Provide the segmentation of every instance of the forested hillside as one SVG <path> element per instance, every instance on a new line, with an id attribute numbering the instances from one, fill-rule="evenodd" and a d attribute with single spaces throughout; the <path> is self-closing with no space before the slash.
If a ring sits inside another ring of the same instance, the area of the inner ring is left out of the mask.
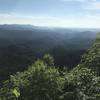
<path id="1" fill-rule="evenodd" d="M 100 41 L 99 34 L 93 46 L 93 47 L 88 50 L 86 54 L 83 55 L 81 63 L 79 63 L 76 67 L 71 70 L 68 70 L 65 68 L 60 69 L 56 67 L 54 61 L 53 57 L 48 54 L 47 54 L 41 59 L 39 59 L 26 70 L 22 72 L 17 72 L 16 74 L 12 75 L 10 75 L 10 78 L 3 83 L 5 84 L 1 87 L 0 92 L 0 99 L 3 100 L 100 100 L 100 59 Z"/>
<path id="2" fill-rule="evenodd" d="M 85 53 L 87 49 L 91 47 L 96 37 L 96 32 L 100 31 L 98 29 L 86 28 L 56 28 L 40 27 L 28 25 L 0 25 L 0 70 L 0 81 L 7 79 L 9 75 L 17 72 L 18 71 L 22 71 L 26 70 L 28 65 L 30 65 L 47 53 L 51 54 L 54 57 L 55 61 L 55 66 L 60 67 L 62 67 L 61 68 L 65 66 L 69 69 L 71 69 L 77 65 L 80 61 L 81 60 L 81 56 Z"/>

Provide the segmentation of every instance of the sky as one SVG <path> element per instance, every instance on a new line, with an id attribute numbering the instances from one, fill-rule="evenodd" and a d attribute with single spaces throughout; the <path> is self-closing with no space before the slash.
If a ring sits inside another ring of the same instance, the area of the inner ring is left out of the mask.
<path id="1" fill-rule="evenodd" d="M 38 26 L 63 27 L 74 27 L 91 28 L 100 28 L 100 0 L 0 0 L 0 24 L 29 24 Z"/>

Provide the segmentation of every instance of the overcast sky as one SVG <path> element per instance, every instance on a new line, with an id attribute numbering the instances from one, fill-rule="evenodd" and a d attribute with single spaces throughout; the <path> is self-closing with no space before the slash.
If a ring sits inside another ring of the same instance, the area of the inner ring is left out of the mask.
<path id="1" fill-rule="evenodd" d="M 100 0 L 0 0 L 0 24 L 30 24 L 40 26 L 47 26 L 64 27 L 95 27 L 100 28 Z"/>

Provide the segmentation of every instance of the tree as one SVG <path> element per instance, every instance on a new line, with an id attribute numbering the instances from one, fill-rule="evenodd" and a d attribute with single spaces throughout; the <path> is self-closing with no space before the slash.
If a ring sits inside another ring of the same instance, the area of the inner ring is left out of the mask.
<path id="1" fill-rule="evenodd" d="M 6 82 L 8 83 L 5 83 L 4 87 L 0 90 L 0 94 L 1 94 L 2 93 L 2 97 L 1 97 L 1 95 L 0 96 L 1 98 L 4 98 L 6 98 L 1 100 L 34 100 L 32 99 L 37 100 L 58 100 L 59 95 L 59 91 L 60 92 L 63 85 L 63 79 L 64 78 L 60 77 L 60 73 L 59 72 L 56 68 L 47 66 L 47 64 L 46 64 L 41 60 L 39 60 L 37 61 L 30 67 L 29 68 L 29 69 L 23 72 L 15 74 L 16 75 L 11 76 L 9 81 Z"/>
<path id="2" fill-rule="evenodd" d="M 49 54 L 45 54 L 43 58 L 44 63 L 48 65 L 49 66 L 53 66 L 54 64 L 54 58 Z"/>
<path id="3" fill-rule="evenodd" d="M 74 68 L 72 71 L 65 76 L 65 80 L 64 84 L 63 93 L 60 97 L 60 100 L 99 100 L 100 98 L 100 80 L 99 80 L 100 78 L 96 76 L 96 75 L 91 69 L 85 68 L 81 68 L 81 66 Z"/>
<path id="4" fill-rule="evenodd" d="M 86 54 L 83 55 L 81 62 L 83 65 L 96 71 L 96 73 L 97 71 L 100 76 L 100 33 L 98 33 L 97 38 L 93 46 L 91 46 L 93 47 L 89 49 L 86 53 Z"/>

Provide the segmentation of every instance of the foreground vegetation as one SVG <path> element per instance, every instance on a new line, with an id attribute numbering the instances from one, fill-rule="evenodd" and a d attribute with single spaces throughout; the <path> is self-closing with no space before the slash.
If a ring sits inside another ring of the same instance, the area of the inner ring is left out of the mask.
<path id="1" fill-rule="evenodd" d="M 69 71 L 65 68 L 60 69 L 55 66 L 53 57 L 48 54 L 43 57 L 43 58 L 38 60 L 27 69 L 26 71 L 22 72 L 18 72 L 14 75 L 11 75 L 9 79 L 3 83 L 5 84 L 0 88 L 0 100 L 100 100 L 100 41 L 98 37 L 95 43 L 91 49 L 87 51 L 87 52 L 82 58 L 82 60 L 80 64 L 79 64 L 73 69 Z"/>

